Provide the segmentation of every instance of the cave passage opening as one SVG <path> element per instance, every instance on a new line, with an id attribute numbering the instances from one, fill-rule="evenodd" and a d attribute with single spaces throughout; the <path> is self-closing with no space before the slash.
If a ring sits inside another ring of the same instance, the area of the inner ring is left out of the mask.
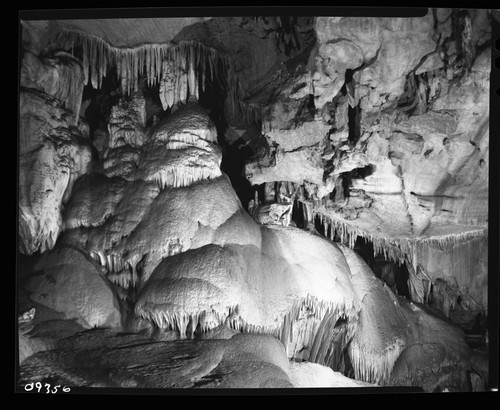
<path id="1" fill-rule="evenodd" d="M 411 300 L 409 284 L 410 274 L 406 262 L 401 264 L 396 263 L 385 257 L 383 253 L 375 253 L 373 243 L 364 237 L 358 237 L 354 243 L 353 250 L 358 253 L 368 266 L 372 270 L 376 277 L 383 281 L 394 293 L 407 299 Z M 335 232 L 326 231 L 327 229 L 318 216 L 314 220 L 314 228 L 321 236 L 333 238 L 333 242 L 342 243 L 342 239 L 340 233 L 332 226 L 329 228 Z"/>
<path id="2" fill-rule="evenodd" d="M 111 69 L 103 79 L 103 82 L 100 88 L 94 89 L 90 82 L 83 88 L 81 111 L 80 115 L 84 117 L 89 127 L 89 137 L 91 142 L 94 142 L 97 136 L 98 130 L 107 131 L 108 122 L 112 109 L 120 100 L 118 76 L 117 78 L 116 70 Z"/>
<path id="3" fill-rule="evenodd" d="M 361 136 L 361 111 L 360 104 L 356 102 L 354 94 L 354 79 L 353 81 L 354 70 L 348 68 L 345 73 L 345 90 L 349 98 L 348 110 L 347 114 L 348 118 L 348 138 L 347 140 L 350 147 L 354 147 L 357 143 Z"/>
<path id="4" fill-rule="evenodd" d="M 376 276 L 389 286 L 395 293 L 410 300 L 410 292 L 408 283 L 409 279 L 409 272 L 406 263 L 399 264 L 385 258 L 382 253 L 374 254 L 374 250 L 372 242 L 362 237 L 358 237 L 353 248 L 362 258 L 367 264 Z"/>
<path id="5" fill-rule="evenodd" d="M 300 201 L 294 201 L 292 211 L 292 220 L 298 228 L 303 229 L 307 229 L 308 225 L 308 221 L 306 217 L 305 216 L 305 211 L 304 209 L 305 205 Z"/>

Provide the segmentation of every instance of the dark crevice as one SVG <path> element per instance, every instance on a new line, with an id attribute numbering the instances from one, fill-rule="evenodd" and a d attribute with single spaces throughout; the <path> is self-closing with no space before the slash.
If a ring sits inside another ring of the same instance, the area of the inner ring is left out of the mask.
<path id="1" fill-rule="evenodd" d="M 345 74 L 345 83 L 346 85 L 352 83 L 353 79 L 354 71 L 353 69 L 346 69 Z"/>
<path id="2" fill-rule="evenodd" d="M 406 81 L 404 87 L 404 91 L 402 95 L 398 98 L 397 103 L 397 108 L 403 111 L 408 115 L 412 115 L 415 111 L 418 105 L 418 89 L 417 76 L 412 72 L 406 76 Z"/>
<path id="3" fill-rule="evenodd" d="M 364 167 L 357 168 L 351 171 L 351 178 L 354 179 L 363 179 L 371 175 L 375 172 L 376 168 L 376 166 L 372 164 L 370 164 Z"/>
<path id="4" fill-rule="evenodd" d="M 205 83 L 205 89 L 199 88 L 200 91 L 198 100 L 200 105 L 205 109 L 216 126 L 218 137 L 218 143 L 223 147 L 225 143 L 224 135 L 228 125 L 225 112 L 224 102 L 227 96 L 227 90 L 216 81 L 207 76 Z M 220 68 L 220 69 L 222 73 L 222 68 Z"/>
<path id="5" fill-rule="evenodd" d="M 224 136 L 228 128 L 228 120 L 226 116 L 226 109 L 225 102 L 228 95 L 228 86 L 216 81 L 212 81 L 207 75 L 204 92 L 200 86 L 199 103 L 209 114 L 217 129 L 218 143 L 220 145 L 223 155 L 221 165 L 221 170 L 228 176 L 237 195 L 244 206 L 254 197 L 254 189 L 246 178 L 244 170 L 245 164 L 254 153 L 255 147 L 249 143 L 248 139 L 242 138 L 230 144 L 226 140 Z M 241 122 L 244 123 L 243 113 L 239 112 Z M 222 67 L 220 67 L 220 73 L 222 73 Z"/>
<path id="6" fill-rule="evenodd" d="M 266 196 L 266 190 L 265 183 L 258 185 L 255 187 L 254 188 L 254 193 L 256 193 L 258 197 L 261 201 L 265 201 L 263 200 Z"/>
<path id="7" fill-rule="evenodd" d="M 357 104 L 353 107 L 350 102 L 348 106 L 348 142 L 351 147 L 355 146 L 361 135 L 361 111 L 360 106 L 361 105 Z M 345 73 L 345 91 L 349 95 L 354 102 L 354 89 L 353 78 L 354 70 L 348 68 Z"/>
<path id="8" fill-rule="evenodd" d="M 314 102 L 314 94 L 309 94 L 302 99 L 298 108 L 295 116 L 292 121 L 292 125 L 294 128 L 299 126 L 304 123 L 314 121 L 316 109 Z"/>
<path id="9" fill-rule="evenodd" d="M 349 189 L 351 185 L 352 178 L 351 173 L 346 173 L 342 174 L 342 182 L 343 194 L 344 198 L 349 198 L 350 196 L 350 191 Z"/>
<path id="10" fill-rule="evenodd" d="M 170 107 L 165 110 L 163 110 L 162 104 L 159 95 L 159 83 L 158 85 L 149 87 L 143 87 L 143 94 L 145 98 L 146 104 L 146 116 L 145 114 L 146 122 L 146 129 L 150 129 L 158 122 L 165 117 L 171 114 L 172 109 Z"/>
<path id="11" fill-rule="evenodd" d="M 118 90 L 118 80 L 116 70 L 113 69 L 108 71 L 107 75 L 103 78 L 103 82 L 100 89 L 94 89 L 90 82 L 84 87 L 82 99 L 83 103 L 89 101 L 88 105 L 85 110 L 81 114 L 86 120 L 89 126 L 89 137 L 92 142 L 95 138 L 94 134 L 97 129 L 107 130 L 107 127 L 109 116 L 114 105 L 118 104 L 120 97 Z"/>
<path id="12" fill-rule="evenodd" d="M 363 179 L 369 176 L 375 172 L 376 168 L 374 164 L 369 164 L 364 167 L 356 168 L 351 171 L 340 174 L 339 178 L 340 178 L 342 189 L 343 198 L 350 198 L 350 189 L 352 186 L 352 179 Z M 330 196 L 331 200 L 336 198 L 334 197 Z"/>
<path id="13" fill-rule="evenodd" d="M 292 220 L 298 228 L 304 229 L 307 224 L 305 220 L 304 219 L 304 213 L 303 206 L 302 202 L 298 201 L 294 201 L 293 207 L 292 210 Z"/>
<path id="14" fill-rule="evenodd" d="M 322 222 L 321 224 L 320 218 L 316 217 L 315 219 L 314 217 L 314 226 L 317 232 L 321 235 L 326 237 L 327 232 L 325 232 L 325 228 L 323 224 Z"/>
<path id="15" fill-rule="evenodd" d="M 244 168 L 247 161 L 253 154 L 253 150 L 247 146 L 242 145 L 241 147 L 235 144 L 225 146 L 224 153 L 221 164 L 222 171 L 228 176 L 237 195 L 244 207 L 247 205 L 250 200 L 254 198 L 255 187 L 253 187 L 245 176 Z"/>
<path id="16" fill-rule="evenodd" d="M 348 141 L 350 146 L 353 147 L 355 146 L 360 137 L 360 114 L 361 110 L 358 104 L 357 106 L 353 107 L 349 106 L 348 109 L 348 127 L 349 131 L 348 136 Z"/>
<path id="17" fill-rule="evenodd" d="M 409 272 L 405 264 L 399 265 L 384 258 L 383 254 L 374 255 L 373 243 L 363 238 L 358 238 L 355 244 L 354 249 L 368 265 L 375 275 L 377 277 L 382 280 L 396 293 L 401 296 L 410 299 L 410 295 L 408 283 L 409 277 Z"/>
<path id="18" fill-rule="evenodd" d="M 352 379 L 356 379 L 355 374 L 353 366 L 349 356 L 348 344 L 344 349 L 344 350 L 341 357 L 341 361 L 338 366 L 338 371 L 340 371 L 343 375 Z"/>

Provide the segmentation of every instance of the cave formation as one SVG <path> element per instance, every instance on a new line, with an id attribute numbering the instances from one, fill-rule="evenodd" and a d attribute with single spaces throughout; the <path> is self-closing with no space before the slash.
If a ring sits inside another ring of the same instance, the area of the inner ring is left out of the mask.
<path id="1" fill-rule="evenodd" d="M 422 17 L 220 17 L 21 20 L 19 112 L 17 303 L 20 388 L 36 382 L 73 387 L 170 388 L 366 388 L 410 386 L 426 392 L 487 390 L 488 384 L 488 226 L 489 114 L 492 21 L 499 18 L 498 10 L 431 9 Z"/>

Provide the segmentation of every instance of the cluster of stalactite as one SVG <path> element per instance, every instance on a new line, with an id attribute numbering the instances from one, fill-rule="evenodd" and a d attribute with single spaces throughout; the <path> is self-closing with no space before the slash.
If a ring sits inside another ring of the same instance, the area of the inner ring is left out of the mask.
<path id="1" fill-rule="evenodd" d="M 169 84 L 163 87 L 160 97 L 165 109 L 180 101 L 186 102 L 189 95 L 199 97 L 200 89 L 204 92 L 208 79 L 227 93 L 234 114 L 238 111 L 246 120 L 259 124 L 261 117 L 261 107 L 254 104 L 245 104 L 244 99 L 246 94 L 234 70 L 231 58 L 220 53 L 216 50 L 194 41 L 186 41 L 175 44 L 168 43 L 158 44 L 143 44 L 132 48 L 114 47 L 99 37 L 72 30 L 62 30 L 55 35 L 51 45 L 55 48 L 61 47 L 74 53 L 77 48 L 81 48 L 84 84 L 91 83 L 94 90 L 101 87 L 109 69 L 115 67 L 121 86 L 121 92 L 128 96 L 139 89 L 139 80 L 145 76 L 148 87 L 160 85 L 165 81 Z"/>
<path id="2" fill-rule="evenodd" d="M 442 249 L 450 249 L 474 238 L 487 236 L 487 229 L 483 228 L 451 234 L 428 237 L 415 237 L 391 238 L 377 237 L 343 220 L 327 215 L 325 211 L 311 205 L 308 207 L 304 206 L 324 228 L 324 235 L 333 241 L 337 240 L 353 249 L 358 238 L 362 238 L 372 243 L 374 256 L 383 255 L 385 259 L 399 265 L 406 264 L 410 275 L 409 279 L 412 299 L 422 303 L 427 302 L 431 291 L 432 281 L 423 268 L 419 265 L 418 256 L 418 250 L 427 247 L 438 247 Z"/>
<path id="3" fill-rule="evenodd" d="M 445 250 L 476 237 L 483 237 L 487 235 L 487 229 L 484 228 L 444 235 L 424 237 L 384 238 L 375 236 L 343 220 L 325 214 L 322 210 L 312 207 L 313 217 L 318 219 L 324 228 L 324 235 L 333 240 L 338 236 L 342 243 L 348 245 L 352 250 L 358 238 L 362 238 L 372 243 L 374 251 L 374 255 L 379 255 L 383 254 L 385 259 L 400 265 L 410 260 L 416 266 L 416 254 L 418 246 L 438 246 Z"/>

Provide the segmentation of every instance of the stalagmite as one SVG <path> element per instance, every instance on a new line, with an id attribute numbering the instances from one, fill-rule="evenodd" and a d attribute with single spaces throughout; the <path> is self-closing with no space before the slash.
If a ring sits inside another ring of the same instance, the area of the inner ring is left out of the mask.
<path id="1" fill-rule="evenodd" d="M 487 48 L 491 12 L 435 10 L 422 19 L 389 21 L 323 17 L 273 18 L 271 26 L 245 18 L 167 19 L 100 20 L 23 21 L 22 55 L 29 82 L 22 84 L 21 182 L 18 190 L 27 198 L 19 203 L 21 251 L 32 256 L 20 259 L 21 304 L 38 303 L 30 337 L 58 333 L 59 327 L 69 328 L 73 305 L 81 304 L 97 329 L 70 339 L 63 331 L 47 355 L 34 355 L 23 366 L 24 377 L 35 371 L 57 383 L 85 384 L 142 387 L 227 387 L 221 380 L 234 378 L 234 385 L 272 387 L 273 373 L 253 359 L 269 355 L 291 379 L 291 364 L 320 364 L 362 380 L 379 384 L 452 388 L 462 376 L 474 386 L 475 357 L 469 357 L 463 336 L 421 312 L 437 309 L 472 333 L 485 331 L 487 301 L 486 253 L 487 217 L 488 139 L 486 90 L 491 65 Z M 105 376 L 93 381 L 89 359 L 104 364 Z M 76 186 L 85 173 L 107 177 L 92 180 L 87 191 Z M 68 155 L 83 145 L 88 148 L 88 167 L 82 165 L 83 155 Z M 167 386 L 172 373 L 181 375 L 183 386 Z M 257 373 L 232 372 L 231 362 Z M 64 246 L 82 255 L 60 256 Z M 54 264 L 32 268 L 40 259 Z M 376 258 L 364 254 L 371 245 Z M 112 356 L 126 358 L 117 366 Z M 53 356 L 61 359 L 61 366 L 54 366 Z M 249 202 L 247 213 L 241 203 Z"/>
<path id="2" fill-rule="evenodd" d="M 279 229 L 261 228 L 260 233 L 268 238 L 263 242 L 262 251 L 255 245 L 228 245 L 223 246 L 209 245 L 187 250 L 171 257 L 164 257 L 141 289 L 135 308 L 136 313 L 162 327 L 177 330 L 182 337 L 190 337 L 187 325 L 191 322 L 191 328 L 211 329 L 224 324 L 238 331 L 271 334 L 281 339 L 285 346 L 290 345 L 290 354 L 296 354 L 295 345 L 313 344 L 315 332 L 314 328 L 304 334 L 294 332 L 296 322 L 305 318 L 321 322 L 326 315 L 335 315 L 337 319 L 344 315 L 347 321 L 355 324 L 357 312 L 349 287 L 349 271 L 339 250 L 328 242 L 296 228 L 280 228 Z M 325 338 L 317 345 L 324 358 L 331 347 Z M 290 269 L 282 267 L 283 259 L 280 254 L 293 255 L 294 261 L 290 261 Z M 276 302 L 271 308 L 267 307 L 265 294 L 270 291 Z M 203 321 L 208 313 L 215 319 L 209 324 Z M 312 257 L 316 262 L 314 268 L 307 268 Z M 182 321 L 176 320 L 176 315 L 186 315 Z M 278 247 L 273 249 L 270 242 L 275 240 Z M 309 238 L 314 244 L 306 244 Z M 319 259 L 314 257 L 319 254 L 323 256 Z M 244 281 L 248 286 L 240 286 Z"/>

